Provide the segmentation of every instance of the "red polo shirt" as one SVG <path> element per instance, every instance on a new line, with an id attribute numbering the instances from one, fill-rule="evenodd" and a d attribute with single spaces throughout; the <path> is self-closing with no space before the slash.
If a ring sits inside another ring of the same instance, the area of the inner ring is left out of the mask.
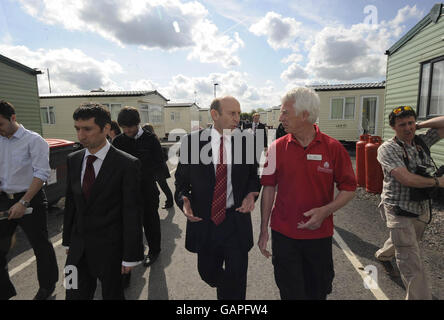
<path id="1" fill-rule="evenodd" d="M 315 230 L 303 229 L 297 229 L 298 223 L 310 220 L 302 214 L 312 209 L 326 205 L 334 200 L 334 186 L 336 182 L 338 190 L 351 191 L 356 190 L 356 181 L 350 158 L 344 147 L 336 140 L 322 133 L 315 124 L 316 138 L 305 149 L 290 133 L 274 141 L 268 151 L 266 167 L 270 167 L 268 171 L 272 171 L 274 163 L 276 168 L 273 172 L 269 172 L 265 169 L 260 182 L 264 186 L 277 186 L 277 194 L 271 217 L 271 229 L 293 239 L 319 239 L 333 236 L 333 214 L 326 218 L 319 229 Z M 276 152 L 275 158 L 271 155 Z"/>

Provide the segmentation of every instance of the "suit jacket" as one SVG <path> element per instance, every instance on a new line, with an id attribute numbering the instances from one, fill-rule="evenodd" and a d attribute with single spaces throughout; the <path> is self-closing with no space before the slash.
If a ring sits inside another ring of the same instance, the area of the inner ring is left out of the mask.
<path id="1" fill-rule="evenodd" d="M 282 124 L 283 123 L 280 123 L 276 131 L 276 138 L 274 139 L 278 139 L 283 136 L 287 135 L 287 133 L 284 128 Z"/>
<path id="2" fill-rule="evenodd" d="M 175 201 L 179 208 L 183 209 L 183 196 L 187 196 L 190 200 L 192 209 L 194 215 L 203 219 L 201 222 L 193 222 L 187 221 L 185 248 L 191 252 L 199 252 L 204 249 L 210 236 L 209 232 L 211 229 L 211 212 L 212 202 L 215 184 L 215 171 L 213 162 L 206 164 L 197 156 L 199 163 L 194 164 L 190 161 L 196 156 L 197 151 L 189 141 L 198 141 L 198 150 L 200 155 L 203 148 L 205 148 L 203 152 L 212 157 L 210 128 L 194 132 L 184 137 L 181 144 L 180 154 L 180 160 L 175 175 L 176 182 Z M 233 159 L 240 155 L 234 155 L 234 143 L 232 139 L 232 170 L 231 175 L 235 208 L 239 208 L 247 194 L 251 192 L 259 192 L 261 187 L 257 172 L 258 166 L 256 159 L 250 164 L 247 163 L 247 156 L 246 139 L 242 139 L 242 160 L 240 164 L 235 164 Z M 253 245 L 253 238 L 251 218 L 251 213 L 235 213 L 234 218 L 237 233 L 240 238 L 240 245 L 244 250 L 249 251 Z M 209 137 L 204 141 L 199 140 L 204 132 L 204 137 Z M 193 157 L 191 153 L 193 149 L 194 155 Z"/>
<path id="3" fill-rule="evenodd" d="M 103 162 L 95 181 L 88 202 L 84 198 L 81 188 L 81 172 L 85 149 L 69 154 L 67 161 L 67 183 L 63 235 L 63 245 L 69 247 L 66 265 L 76 265 L 84 253 L 90 267 L 99 274 L 108 267 L 109 263 L 119 261 L 134 262 L 143 260 L 143 251 L 142 224 L 140 198 L 140 163 L 136 158 L 111 146 Z"/>
<path id="4" fill-rule="evenodd" d="M 149 202 L 147 203 L 157 206 L 159 195 L 159 191 L 155 182 L 158 176 L 164 176 L 165 172 L 164 166 L 165 166 L 164 158 L 160 143 L 156 135 L 153 134 L 147 130 L 143 129 L 144 133 L 137 139 L 131 138 L 123 134 L 118 135 L 113 141 L 113 146 L 139 159 L 142 165 L 142 182 L 143 198 Z"/>
<path id="5" fill-rule="evenodd" d="M 264 147 L 268 147 L 267 133 L 265 124 L 259 122 L 258 127 L 257 126 L 256 130 L 261 129 L 259 130 L 263 130 L 264 134 Z M 250 128 L 252 129 L 253 127 L 253 122 L 247 124 L 245 124 L 244 129 L 244 130 Z"/>

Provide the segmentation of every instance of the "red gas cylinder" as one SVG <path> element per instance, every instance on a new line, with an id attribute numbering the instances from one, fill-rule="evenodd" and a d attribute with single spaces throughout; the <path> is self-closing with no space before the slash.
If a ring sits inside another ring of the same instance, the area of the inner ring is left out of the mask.
<path id="1" fill-rule="evenodd" d="M 383 180 L 383 174 L 381 166 L 377 159 L 377 150 L 382 143 L 382 139 L 377 136 L 373 136 L 365 146 L 365 165 L 366 171 L 365 175 L 366 177 L 366 191 L 372 193 L 380 194 L 382 192 Z"/>
<path id="2" fill-rule="evenodd" d="M 360 136 L 360 140 L 356 143 L 356 177 L 357 183 L 359 187 L 365 187 L 365 146 L 368 142 L 370 135 L 366 134 L 364 134 Z"/>

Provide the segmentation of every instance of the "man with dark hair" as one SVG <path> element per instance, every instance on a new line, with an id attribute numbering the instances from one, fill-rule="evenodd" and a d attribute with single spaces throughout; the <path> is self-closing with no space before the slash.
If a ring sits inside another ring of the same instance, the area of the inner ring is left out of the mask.
<path id="1" fill-rule="evenodd" d="M 245 300 L 246 296 L 248 259 L 248 253 L 253 245 L 253 238 L 251 216 L 260 187 L 257 171 L 258 166 L 256 160 L 248 163 L 247 158 L 248 150 L 247 139 L 236 139 L 242 134 L 237 128 L 240 117 L 240 104 L 234 97 L 216 98 L 211 105 L 210 112 L 215 125 L 211 128 L 193 132 L 183 138 L 180 151 L 180 161 L 177 168 L 175 198 L 177 206 L 183 211 L 187 219 L 185 247 L 189 251 L 197 254 L 197 267 L 202 280 L 212 287 L 217 287 L 217 299 Z M 192 161 L 198 151 L 201 157 L 196 161 Z M 244 135 L 253 138 L 250 133 L 245 131 Z"/>
<path id="2" fill-rule="evenodd" d="M 138 158 L 142 164 L 142 196 L 144 201 L 143 206 L 143 225 L 146 239 L 148 244 L 149 250 L 148 254 L 144 260 L 144 266 L 149 266 L 157 260 L 161 250 L 161 240 L 160 219 L 158 211 L 159 203 L 159 191 L 155 182 L 155 178 L 157 174 L 162 174 L 162 163 L 164 162 L 160 143 L 156 136 L 140 127 L 140 116 L 138 110 L 133 107 L 125 107 L 119 112 L 118 119 L 118 125 L 122 128 L 123 134 L 115 138 L 113 145 L 117 148 L 122 150 Z"/>
<path id="3" fill-rule="evenodd" d="M 120 134 L 121 134 L 121 130 L 117 122 L 118 121 L 112 121 L 111 124 L 110 132 L 108 138 L 109 136 L 109 140 L 111 143 L 113 139 Z"/>
<path id="4" fill-rule="evenodd" d="M 170 172 L 169 174 L 169 169 L 166 162 L 168 161 L 168 151 L 164 152 L 164 149 L 162 149 L 162 154 L 164 161 L 162 164 L 162 172 L 156 172 L 156 176 L 155 178 L 158 184 L 166 197 L 166 201 L 162 209 L 168 209 L 174 206 L 174 202 L 172 192 L 168 185 L 167 179 L 171 177 Z M 145 123 L 142 127 L 145 131 L 149 131 L 151 133 L 160 141 L 158 137 L 155 133 L 153 125 L 149 123 Z"/>
<path id="5" fill-rule="evenodd" d="M 49 145 L 39 134 L 26 129 L 21 125 L 17 123 L 14 107 L 8 102 L 1 100 L 0 105 L 0 211 L 7 213 L 7 219 L 0 220 L 0 243 L 4 244 L 0 250 L 0 299 L 8 299 L 16 294 L 14 287 L 10 281 L 7 269 L 6 255 L 9 249 L 10 240 L 18 225 L 22 228 L 34 250 L 37 262 L 37 274 L 40 288 L 34 298 L 36 300 L 45 300 L 53 293 L 58 277 L 58 268 L 55 254 L 52 244 L 48 239 L 47 224 L 47 203 L 46 196 L 42 188 L 43 184 L 48 178 L 50 174 L 49 159 Z"/>
<path id="6" fill-rule="evenodd" d="M 275 140 L 276 140 L 286 135 L 287 135 L 287 133 L 284 128 L 282 123 L 280 123 L 276 131 L 276 135 Z"/>
<path id="7" fill-rule="evenodd" d="M 93 299 L 98 278 L 101 282 L 103 299 L 124 299 L 122 280 L 122 274 L 126 274 L 143 260 L 143 249 L 141 215 L 140 182 L 140 161 L 134 157 L 111 146 L 106 137 L 109 132 L 111 121 L 109 111 L 97 104 L 84 104 L 73 113 L 74 124 L 79 141 L 86 148 L 68 155 L 67 168 L 68 172 L 63 234 L 63 244 L 67 249 L 66 267 L 75 267 L 78 272 L 78 282 L 66 290 L 66 300 L 88 300 Z"/>
<path id="8" fill-rule="evenodd" d="M 420 123 L 416 123 L 416 113 L 411 106 L 401 106 L 393 109 L 389 116 L 389 124 L 395 132 L 395 137 L 383 143 L 378 150 L 378 159 L 384 172 L 383 190 L 379 207 L 382 219 L 386 222 L 390 234 L 383 247 L 375 253 L 375 257 L 382 262 L 388 262 L 395 258 L 401 277 L 406 289 L 406 299 L 432 299 L 431 293 L 426 276 L 423 264 L 420 257 L 419 241 L 422 237 L 429 219 L 429 200 L 413 201 L 410 188 L 444 187 L 444 177 L 425 177 L 417 174 L 419 167 L 427 171 L 434 171 L 431 158 L 426 150 L 444 137 L 444 116 L 437 117 Z M 430 128 L 425 134 L 415 135 L 416 129 Z"/>

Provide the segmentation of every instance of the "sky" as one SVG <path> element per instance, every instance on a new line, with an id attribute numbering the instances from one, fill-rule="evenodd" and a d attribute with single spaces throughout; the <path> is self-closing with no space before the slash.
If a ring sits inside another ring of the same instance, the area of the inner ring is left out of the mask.
<path id="1" fill-rule="evenodd" d="M 386 51 L 424 17 L 438 0 L 270 0 L 266 1 L 204 0 L 197 1 L 163 0 L 0 0 L 0 53 L 29 67 L 39 69 L 45 73 L 38 76 L 40 94 L 49 93 L 47 69 L 49 69 L 52 93 L 84 92 L 100 88 L 107 90 L 156 90 L 172 102 L 196 102 L 201 108 L 208 108 L 214 96 L 214 87 L 218 96 L 231 95 L 239 99 L 243 112 L 279 105 L 281 97 L 289 90 L 300 85 L 370 82 L 385 80 Z"/>

